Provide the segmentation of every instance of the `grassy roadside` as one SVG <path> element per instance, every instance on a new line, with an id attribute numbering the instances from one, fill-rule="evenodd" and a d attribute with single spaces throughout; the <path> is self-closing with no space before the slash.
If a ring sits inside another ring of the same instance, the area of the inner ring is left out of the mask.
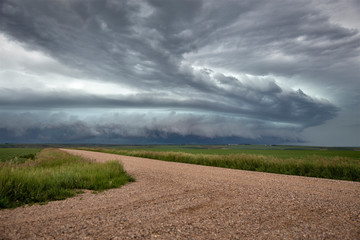
<path id="1" fill-rule="evenodd" d="M 304 158 L 308 156 L 316 155 L 320 157 L 331 157 L 338 156 L 351 158 L 360 160 L 360 147 L 327 147 L 305 146 L 274 145 L 120 145 L 118 146 L 111 146 L 89 147 L 86 148 L 102 148 L 119 150 L 138 151 L 165 152 L 177 152 L 197 154 L 224 155 L 246 154 L 270 156 L 283 159 L 292 158 Z"/>
<path id="2" fill-rule="evenodd" d="M 102 148 L 92 149 L 87 149 L 89 150 L 109 153 L 148 158 L 169 161 L 220 167 L 245 170 L 283 174 L 313 177 L 355 181 L 360 181 L 360 161 L 357 159 L 339 156 L 334 156 L 328 157 L 313 155 L 304 155 L 301 159 L 300 155 L 295 158 L 280 158 L 272 156 L 268 156 L 251 154 L 231 154 L 227 155 L 207 154 L 195 154 L 179 152 L 161 152 L 125 150 L 107 149 Z"/>
<path id="3" fill-rule="evenodd" d="M 80 189 L 87 189 L 97 191 L 101 191 L 106 189 L 119 187 L 134 179 L 125 173 L 120 163 L 116 161 L 111 161 L 104 163 L 95 163 L 69 154 L 56 149 L 45 149 L 40 152 L 35 160 L 30 159 L 22 163 L 5 162 L 0 164 L 0 208 L 10 208 L 20 206 L 26 204 L 41 203 L 53 200 L 59 200 L 74 196 Z"/>

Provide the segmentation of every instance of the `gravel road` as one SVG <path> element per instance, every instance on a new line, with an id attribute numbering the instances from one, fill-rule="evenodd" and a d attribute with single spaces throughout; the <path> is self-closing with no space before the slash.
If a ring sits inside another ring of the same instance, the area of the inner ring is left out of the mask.
<path id="1" fill-rule="evenodd" d="M 88 192 L 66 200 L 53 202 L 43 205 L 35 205 L 0 211 L 0 239 L 353 239 L 360 239 L 360 183 L 354 182 L 310 178 L 253 172 L 159 161 L 140 158 L 76 150 L 63 150 L 67 152 L 100 161 L 119 159 L 122 162 L 126 171 L 136 178 L 136 182 L 128 184 L 119 189 L 113 189 L 97 194 Z"/>

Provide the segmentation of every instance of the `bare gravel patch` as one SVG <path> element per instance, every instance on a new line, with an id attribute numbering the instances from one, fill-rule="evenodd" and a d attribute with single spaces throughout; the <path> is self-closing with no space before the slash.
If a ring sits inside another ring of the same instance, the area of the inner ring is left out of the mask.
<path id="1" fill-rule="evenodd" d="M 87 192 L 76 197 L 61 201 L 51 202 L 45 205 L 35 205 L 0 211 L 0 239 L 360 239 L 360 183 L 356 182 L 321 179 L 253 172 L 168 162 L 102 153 L 64 149 L 64 151 L 100 161 L 119 159 L 123 163 L 125 170 L 135 178 L 136 182 L 128 184 L 119 189 L 113 189 L 97 194 Z"/>

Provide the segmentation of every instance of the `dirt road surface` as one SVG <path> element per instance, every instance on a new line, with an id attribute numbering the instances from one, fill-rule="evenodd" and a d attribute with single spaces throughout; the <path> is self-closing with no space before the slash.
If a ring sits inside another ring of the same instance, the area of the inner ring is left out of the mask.
<path id="1" fill-rule="evenodd" d="M 89 192 L 67 200 L 52 202 L 45 205 L 35 205 L 0 211 L 0 239 L 352 239 L 360 239 L 360 183 L 356 182 L 330 180 L 262 173 L 168 162 L 100 153 L 75 150 L 63 150 L 65 151 L 98 161 L 104 161 L 118 159 L 123 163 L 126 171 L 136 178 L 136 182 L 130 183 L 119 189 L 113 189 L 97 194 Z"/>

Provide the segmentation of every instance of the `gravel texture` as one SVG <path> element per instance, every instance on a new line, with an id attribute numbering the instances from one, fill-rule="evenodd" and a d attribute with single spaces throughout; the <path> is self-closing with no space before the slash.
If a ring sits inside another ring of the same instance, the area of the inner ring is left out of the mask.
<path id="1" fill-rule="evenodd" d="M 66 200 L 51 202 L 45 205 L 35 205 L 0 211 L 0 239 L 353 239 L 360 239 L 360 182 L 355 182 L 299 177 L 210 167 L 168 162 L 132 157 L 76 150 L 63 150 L 67 152 L 100 161 L 119 159 L 127 172 L 136 178 L 136 182 L 128 184 L 119 189 L 114 189 L 95 194 L 88 192 Z"/>

